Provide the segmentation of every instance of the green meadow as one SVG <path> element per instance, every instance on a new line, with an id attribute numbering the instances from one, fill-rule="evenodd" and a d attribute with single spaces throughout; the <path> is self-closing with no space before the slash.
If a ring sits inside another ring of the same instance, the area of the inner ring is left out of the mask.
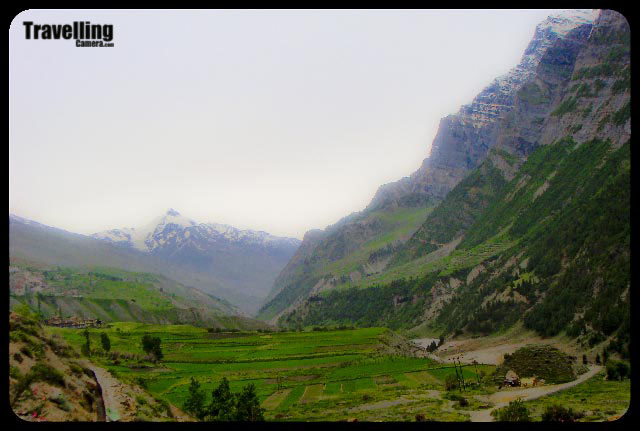
<path id="1" fill-rule="evenodd" d="M 393 332 L 383 328 L 290 332 L 214 332 L 187 325 L 155 325 L 122 322 L 111 324 L 107 329 L 90 329 L 92 350 L 97 351 L 91 359 L 121 378 L 141 384 L 153 395 L 182 407 L 187 396 L 190 379 L 196 377 L 209 396 L 222 377 L 227 377 L 234 392 L 251 383 L 255 385 L 267 419 L 290 420 L 338 420 L 356 417 L 360 420 L 414 420 L 416 413 L 439 420 L 467 420 L 469 415 L 462 410 L 442 411 L 443 404 L 450 401 L 432 397 L 429 390 L 444 390 L 444 382 L 448 374 L 456 374 L 453 366 L 438 364 L 428 359 L 386 354 L 384 348 Z M 156 364 L 139 359 L 145 355 L 141 347 L 141 339 L 146 334 L 161 337 L 164 359 Z M 111 352 L 138 354 L 138 358 L 113 360 L 102 356 L 99 337 L 101 332 L 107 333 L 111 341 Z M 85 341 L 82 331 L 64 328 L 47 328 L 52 332 L 59 334 L 78 349 Z M 463 372 L 467 382 L 477 382 L 476 370 L 468 366 Z M 469 389 L 470 393 L 487 393 L 493 389 L 482 384 Z M 489 374 L 495 367 L 480 364 L 476 369 Z"/>

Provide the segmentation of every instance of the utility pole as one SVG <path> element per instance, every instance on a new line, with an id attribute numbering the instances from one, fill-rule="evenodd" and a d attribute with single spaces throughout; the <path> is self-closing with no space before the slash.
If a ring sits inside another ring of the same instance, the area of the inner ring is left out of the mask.
<path id="1" fill-rule="evenodd" d="M 454 367 L 456 375 L 456 378 L 458 382 L 460 392 L 462 392 L 462 389 L 460 377 L 459 377 L 455 360 L 457 359 L 455 358 L 453 358 Z"/>
<path id="2" fill-rule="evenodd" d="M 475 370 L 477 380 L 478 384 L 479 385 L 480 385 L 480 381 L 477 369 L 477 362 L 475 359 L 473 362 Z"/>
<path id="3" fill-rule="evenodd" d="M 458 362 L 460 367 L 460 371 L 462 383 L 464 389 L 466 390 L 466 385 L 464 379 L 463 372 L 463 368 L 460 360 L 458 356 Z"/>

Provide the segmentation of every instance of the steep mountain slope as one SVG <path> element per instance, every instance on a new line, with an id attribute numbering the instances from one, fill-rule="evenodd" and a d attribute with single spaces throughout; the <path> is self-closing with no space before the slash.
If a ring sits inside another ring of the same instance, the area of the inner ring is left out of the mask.
<path id="1" fill-rule="evenodd" d="M 9 268 L 10 309 L 25 305 L 41 314 L 44 319 L 59 315 L 99 319 L 105 321 L 128 321 L 159 324 L 180 323 L 211 327 L 252 329 L 266 326 L 261 322 L 240 316 L 238 309 L 227 302 L 194 288 L 187 287 L 159 275 L 138 272 L 134 273 L 103 267 L 80 269 L 47 266 L 13 259 Z"/>
<path id="2" fill-rule="evenodd" d="M 77 352 L 59 337 L 50 335 L 37 321 L 30 317 L 11 313 L 9 317 L 9 388 L 10 404 L 15 414 L 23 420 L 56 422 L 65 421 L 106 421 L 109 413 L 105 408 L 104 389 L 100 387 L 95 374 Z M 119 395 L 123 402 L 119 407 L 122 413 L 118 419 L 122 421 L 144 420 L 151 421 L 171 421 L 188 419 L 188 417 L 166 402 L 158 400 L 138 386 L 130 383 L 118 382 L 120 387 Z"/>
<path id="3" fill-rule="evenodd" d="M 475 98 L 471 104 L 462 107 L 458 113 L 442 119 L 429 156 L 418 171 L 400 181 L 381 186 L 369 206 L 361 213 L 348 217 L 326 231 L 322 240 L 318 240 L 319 234 L 313 234 L 313 240 L 305 240 L 296 255 L 276 279 L 272 292 L 258 316 L 269 319 L 294 308 L 306 297 L 330 287 L 367 284 L 370 280 L 378 280 L 390 271 L 389 265 L 417 257 L 402 246 L 425 220 L 441 219 L 438 212 L 430 212 L 467 174 L 481 163 L 498 140 L 503 122 L 517 109 L 516 96 L 523 86 L 539 74 L 540 65 L 554 47 L 566 40 L 575 28 L 590 28 L 595 13 L 591 11 L 569 11 L 549 18 L 539 25 L 519 64 L 507 74 L 498 78 Z M 479 183 L 479 178 L 466 178 L 468 184 L 475 184 L 473 206 L 481 207 L 494 188 L 500 186 L 501 178 L 482 176 L 485 186 Z M 382 215 L 393 214 L 402 211 L 412 213 L 414 224 L 401 219 L 394 229 L 402 229 L 409 234 L 403 236 L 389 235 L 390 228 L 382 224 L 372 225 L 371 221 Z M 440 247 L 455 248 L 455 238 L 434 238 L 428 248 L 432 251 Z M 469 208 L 462 207 L 455 209 L 462 225 L 470 223 Z M 341 267 L 335 264 L 358 254 L 354 265 Z M 375 246 L 365 251 L 362 246 L 375 237 L 389 239 L 385 241 L 374 241 Z M 425 222 L 424 226 L 431 226 L 432 222 Z M 441 229 L 437 226 L 432 226 L 437 232 Z"/>
<path id="4" fill-rule="evenodd" d="M 244 313 L 254 312 L 278 272 L 293 254 L 299 241 L 295 239 L 274 237 L 264 232 L 242 231 L 223 225 L 198 224 L 181 216 L 172 209 L 167 214 L 157 219 L 150 225 L 142 229 L 121 229 L 95 234 L 94 238 L 69 232 L 9 214 L 10 255 L 49 264 L 68 266 L 109 266 L 131 271 L 153 272 L 201 289 L 238 305 Z"/>
<path id="5" fill-rule="evenodd" d="M 483 334 L 505 329 L 520 321 L 543 337 L 564 332 L 586 348 L 612 350 L 623 356 L 629 356 L 630 290 L 630 61 L 628 22 L 617 12 L 602 11 L 593 25 L 579 26 L 554 43 L 541 59 L 536 72 L 516 93 L 513 110 L 499 123 L 494 146 L 480 166 L 456 186 L 434 210 L 413 237 L 398 250 L 384 275 L 367 281 L 377 286 L 367 289 L 344 289 L 321 293 L 303 302 L 296 310 L 281 318 L 281 322 L 292 325 L 353 321 L 363 324 L 388 324 L 393 327 L 428 328 L 433 332 Z"/>

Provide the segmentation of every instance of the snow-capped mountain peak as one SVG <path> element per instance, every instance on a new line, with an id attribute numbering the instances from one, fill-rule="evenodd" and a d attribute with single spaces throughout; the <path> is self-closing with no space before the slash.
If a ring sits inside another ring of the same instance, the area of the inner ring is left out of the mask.
<path id="1" fill-rule="evenodd" d="M 146 225 L 139 228 L 129 228 L 113 229 L 93 234 L 92 237 L 125 246 L 132 247 L 145 252 L 153 252 L 163 248 L 191 246 L 200 250 L 207 248 L 207 243 L 236 243 L 251 244 L 264 247 L 275 246 L 297 247 L 301 241 L 291 238 L 277 237 L 263 231 L 241 230 L 229 225 L 216 223 L 200 223 L 181 215 L 176 209 L 171 208 L 162 215 L 156 218 Z"/>

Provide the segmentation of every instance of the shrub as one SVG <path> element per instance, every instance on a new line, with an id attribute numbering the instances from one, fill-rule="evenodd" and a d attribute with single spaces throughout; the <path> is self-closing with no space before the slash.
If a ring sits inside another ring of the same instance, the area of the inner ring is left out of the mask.
<path id="1" fill-rule="evenodd" d="M 10 366 L 10 369 L 9 376 L 13 378 L 18 380 L 22 378 L 22 375 L 17 367 L 13 366 Z"/>
<path id="2" fill-rule="evenodd" d="M 70 404 L 62 394 L 52 397 L 50 397 L 49 400 L 56 404 L 61 410 L 68 412 L 70 411 L 72 407 Z"/>
<path id="3" fill-rule="evenodd" d="M 495 410 L 491 413 L 495 416 L 498 421 L 505 422 L 523 422 L 530 421 L 530 418 L 528 410 L 520 398 L 516 400 L 511 402 L 510 401 L 509 405 L 501 409 Z"/>
<path id="4" fill-rule="evenodd" d="M 27 346 L 23 346 L 20 350 L 20 352 L 24 354 L 26 356 L 30 358 L 33 358 L 33 354 L 31 350 Z"/>
<path id="5" fill-rule="evenodd" d="M 608 380 L 619 380 L 621 381 L 630 376 L 630 368 L 628 364 L 622 361 L 609 360 L 606 365 L 607 377 Z"/>
<path id="6" fill-rule="evenodd" d="M 445 382 L 445 390 L 450 391 L 450 390 L 454 390 L 459 388 L 459 385 L 458 380 L 455 375 L 451 374 L 450 374 L 446 377 Z"/>
<path id="7" fill-rule="evenodd" d="M 458 402 L 458 406 L 463 407 L 468 406 L 469 404 L 468 400 L 460 395 L 453 393 L 455 394 L 449 394 L 445 397 L 453 401 L 454 401 Z"/>
<path id="8" fill-rule="evenodd" d="M 79 365 L 75 363 L 71 362 L 69 363 L 69 367 L 72 373 L 78 376 L 81 376 L 83 373 L 83 368 Z"/>
<path id="9" fill-rule="evenodd" d="M 166 400 L 158 398 L 155 398 L 155 401 L 162 406 L 165 410 L 168 417 L 173 418 L 174 416 L 169 403 Z"/>
<path id="10" fill-rule="evenodd" d="M 548 406 L 542 416 L 542 421 L 547 422 L 573 422 L 577 419 L 583 417 L 583 414 L 579 412 L 575 412 L 570 408 L 568 409 L 559 405 L 551 405 L 553 406 Z"/>
<path id="11" fill-rule="evenodd" d="M 147 379 L 137 376 L 134 380 L 134 382 L 144 389 L 146 389 L 148 388 Z"/>

